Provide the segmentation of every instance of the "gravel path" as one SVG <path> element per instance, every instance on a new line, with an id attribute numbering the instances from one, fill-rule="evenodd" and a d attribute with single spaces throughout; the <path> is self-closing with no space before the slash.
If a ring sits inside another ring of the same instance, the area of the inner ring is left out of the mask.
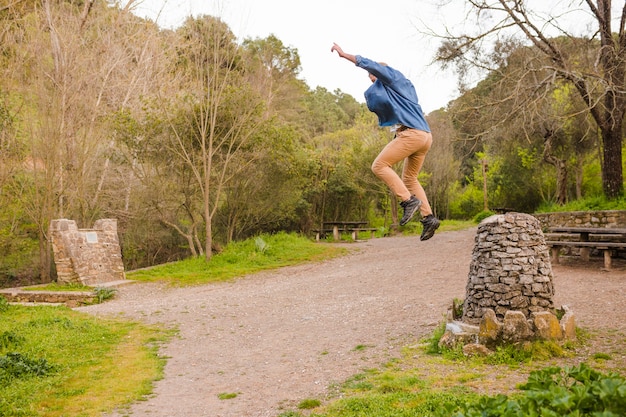
<path id="1" fill-rule="evenodd" d="M 348 256 L 316 264 L 303 265 L 257 274 L 231 282 L 184 288 L 168 288 L 161 284 L 134 284 L 121 287 L 115 299 L 102 304 L 77 309 L 99 315 L 114 315 L 178 328 L 181 334 L 162 348 L 162 354 L 168 357 L 164 379 L 156 383 L 154 395 L 112 416 L 189 417 L 254 417 L 277 416 L 284 407 L 293 407 L 305 398 L 323 398 L 330 388 L 366 368 L 378 367 L 388 359 L 399 355 L 400 348 L 430 334 L 441 321 L 453 298 L 463 299 L 476 228 L 462 231 L 439 233 L 428 242 L 420 242 L 418 237 L 391 237 L 348 244 L 354 251 Z M 626 267 L 619 263 L 612 272 L 602 272 L 597 265 L 582 267 L 555 266 L 556 305 L 567 304 L 574 309 L 579 325 L 616 327 L 615 320 L 605 324 L 607 307 L 621 319 L 617 327 L 624 329 L 626 284 Z M 236 398 L 224 400 L 218 398 L 219 393 L 237 393 Z"/>

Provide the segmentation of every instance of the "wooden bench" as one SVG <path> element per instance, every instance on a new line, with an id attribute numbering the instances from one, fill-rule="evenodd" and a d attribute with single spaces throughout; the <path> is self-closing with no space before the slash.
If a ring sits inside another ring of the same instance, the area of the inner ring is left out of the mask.
<path id="1" fill-rule="evenodd" d="M 378 228 L 356 227 L 345 227 L 325 228 L 311 230 L 315 233 L 317 243 L 323 237 L 327 235 L 332 233 L 335 240 L 339 240 L 340 237 L 339 234 L 344 232 L 351 233 L 351 237 L 355 242 L 358 238 L 358 233 L 363 231 L 364 232 L 370 232 L 373 239 Z"/>
<path id="2" fill-rule="evenodd" d="M 560 250 L 564 247 L 578 247 L 582 249 L 597 249 L 603 251 L 604 259 L 604 266 L 606 270 L 610 270 L 612 263 L 612 251 L 615 249 L 626 249 L 626 242 L 587 241 L 548 240 L 546 243 L 551 249 L 552 260 L 555 264 L 559 264 L 559 256 Z M 581 251 L 581 256 L 583 260 L 588 261 L 589 259 L 589 250 Z"/>
<path id="3" fill-rule="evenodd" d="M 356 228 L 352 233 L 353 239 L 357 241 L 358 233 L 362 231 L 365 232 L 370 232 L 370 238 L 374 238 L 375 236 L 375 232 L 379 229 L 375 228 Z"/>
<path id="4" fill-rule="evenodd" d="M 316 236 L 316 240 L 318 243 L 321 238 L 326 236 L 326 234 L 331 233 L 333 233 L 333 229 L 312 229 L 312 232 L 315 233 Z"/>

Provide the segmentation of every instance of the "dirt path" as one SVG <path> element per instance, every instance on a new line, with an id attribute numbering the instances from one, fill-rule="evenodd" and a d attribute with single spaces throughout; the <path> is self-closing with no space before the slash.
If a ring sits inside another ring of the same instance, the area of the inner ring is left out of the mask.
<path id="1" fill-rule="evenodd" d="M 391 357 L 398 356 L 400 348 L 430 334 L 441 321 L 453 298 L 463 298 L 476 229 L 463 231 L 439 233 L 430 241 L 420 242 L 418 237 L 396 237 L 370 240 L 349 245 L 357 250 L 348 256 L 319 264 L 299 266 L 254 275 L 234 282 L 179 289 L 167 288 L 159 284 L 135 284 L 120 288 L 116 298 L 103 304 L 80 308 L 80 310 L 100 315 L 120 314 L 149 323 L 162 323 L 179 328 L 181 334 L 161 350 L 169 358 L 165 370 L 165 378 L 157 383 L 154 395 L 113 416 L 188 417 L 250 417 L 273 416 L 307 398 L 323 398 L 329 387 L 366 368 L 377 367 Z M 554 266 L 556 305 L 568 304 L 574 311 L 580 326 L 626 329 L 626 265 L 618 263 L 612 272 L 601 272 L 599 265 L 570 267 Z M 237 393 L 236 398 L 225 400 L 218 399 L 219 393 Z"/>

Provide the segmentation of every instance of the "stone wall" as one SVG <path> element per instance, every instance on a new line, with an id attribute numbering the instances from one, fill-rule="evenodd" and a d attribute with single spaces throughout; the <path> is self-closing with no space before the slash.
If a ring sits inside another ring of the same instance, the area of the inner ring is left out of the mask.
<path id="1" fill-rule="evenodd" d="M 117 221 L 113 219 L 101 219 L 96 221 L 92 229 L 78 229 L 75 221 L 64 219 L 51 220 L 50 229 L 50 237 L 53 249 L 55 265 L 57 272 L 57 279 L 59 283 L 76 283 L 91 286 L 125 279 L 125 275 L 117 231 Z"/>
<path id="2" fill-rule="evenodd" d="M 605 211 L 583 211 L 565 212 L 539 213 L 534 215 L 540 222 L 543 229 L 545 230 L 549 227 L 554 226 L 583 227 L 595 227 L 622 228 L 626 227 L 626 210 L 607 210 Z"/>

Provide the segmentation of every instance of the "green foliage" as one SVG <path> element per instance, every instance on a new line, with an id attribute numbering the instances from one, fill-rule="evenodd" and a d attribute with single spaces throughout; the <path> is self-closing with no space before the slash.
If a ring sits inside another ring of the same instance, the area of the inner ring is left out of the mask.
<path id="1" fill-rule="evenodd" d="M 25 341 L 23 337 L 16 333 L 12 331 L 5 331 L 0 334 L 0 350 L 6 351 L 10 349 L 15 348 L 21 343 Z"/>
<path id="2" fill-rule="evenodd" d="M 540 163 L 539 150 L 532 148 L 526 148 L 521 145 L 507 147 L 499 147 L 498 158 L 491 157 L 496 161 L 490 164 L 489 187 L 489 207 L 507 207 L 523 212 L 533 212 L 542 200 L 542 195 L 551 195 L 553 191 L 553 175 L 545 175 L 546 169 Z"/>
<path id="3" fill-rule="evenodd" d="M 486 218 L 487 218 L 497 213 L 494 212 L 489 210 L 483 210 L 475 215 L 473 219 L 473 220 L 475 223 L 479 223 Z"/>
<path id="4" fill-rule="evenodd" d="M 97 287 L 93 290 L 96 295 L 97 303 L 101 303 L 107 300 L 112 299 L 117 291 L 117 289 L 109 287 Z"/>
<path id="5" fill-rule="evenodd" d="M 10 384 L 17 379 L 23 379 L 31 376 L 38 377 L 44 377 L 54 371 L 55 367 L 44 358 L 33 359 L 19 352 L 11 352 L 0 356 L 0 388 Z"/>
<path id="6" fill-rule="evenodd" d="M 266 234 L 238 242 L 233 242 L 225 247 L 221 253 L 212 256 L 208 263 L 204 257 L 189 258 L 182 261 L 167 264 L 144 270 L 130 272 L 126 275 L 129 279 L 145 281 L 167 281 L 174 285 L 194 285 L 211 282 L 227 280 L 259 271 L 332 257 L 345 253 L 345 249 L 319 244 L 293 233 L 280 232 L 272 235 Z M 259 250 L 258 238 L 263 241 L 263 251 Z"/>
<path id="7" fill-rule="evenodd" d="M 482 188 L 477 187 L 472 182 L 463 188 L 458 184 L 450 190 L 450 217 L 453 219 L 470 219 L 472 218 L 483 209 L 484 205 Z"/>
<path id="8" fill-rule="evenodd" d="M 261 236 L 255 238 L 255 244 L 257 251 L 263 254 L 269 249 L 269 245 L 267 243 Z"/>
<path id="9" fill-rule="evenodd" d="M 17 202 L 13 201 L 6 204 L 0 204 L 0 287 L 14 286 L 21 279 L 26 278 L 30 278 L 34 275 L 38 265 L 38 242 L 33 231 L 33 226 L 18 216 L 21 211 Z"/>
<path id="10" fill-rule="evenodd" d="M 439 326 L 435 329 L 430 337 L 426 339 L 426 353 L 431 354 L 437 354 L 441 353 L 441 349 L 439 346 L 439 342 L 441 338 L 444 334 L 446 330 L 446 322 L 441 322 Z"/>
<path id="11" fill-rule="evenodd" d="M 464 301 L 463 299 L 455 298 L 453 300 L 452 307 L 452 311 L 453 319 L 458 320 L 456 319 L 461 319 L 463 315 L 463 311 Z"/>
<path id="12" fill-rule="evenodd" d="M 604 374 L 594 370 L 584 363 L 577 366 L 564 368 L 553 367 L 531 372 L 527 382 L 519 387 L 524 392 L 519 395 L 509 397 L 505 395 L 486 396 L 468 404 L 463 404 L 457 408 L 448 407 L 444 410 L 439 411 L 435 416 L 476 417 L 560 416 L 620 416 L 626 414 L 626 378 L 614 373 Z"/>
<path id="13" fill-rule="evenodd" d="M 0 295 L 0 313 L 2 313 L 8 310 L 9 308 L 9 304 L 6 298 Z"/>

